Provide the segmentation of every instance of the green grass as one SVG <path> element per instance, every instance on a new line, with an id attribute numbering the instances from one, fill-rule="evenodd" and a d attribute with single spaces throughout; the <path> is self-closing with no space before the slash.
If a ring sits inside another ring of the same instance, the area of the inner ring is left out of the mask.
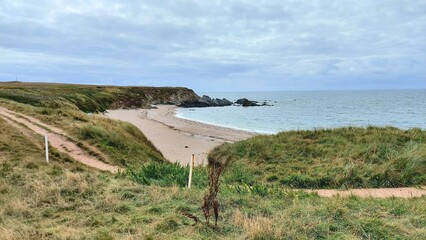
<path id="1" fill-rule="evenodd" d="M 139 167 L 128 168 L 127 172 L 125 174 L 132 180 L 138 183 L 145 185 L 170 186 L 186 187 L 188 184 L 189 170 L 189 166 L 182 166 L 177 163 L 172 164 L 154 163 L 149 163 L 151 164 L 146 164 Z M 193 172 L 192 183 L 192 187 L 202 188 L 206 187 L 207 175 L 206 168 L 200 167 L 196 167 Z"/>
<path id="2" fill-rule="evenodd" d="M 87 123 L 81 124 L 78 128 L 72 129 L 69 132 L 78 139 L 86 142 L 98 148 L 109 155 L 112 160 L 113 158 L 113 163 L 122 166 L 127 166 L 137 164 L 155 162 L 164 162 L 166 161 L 162 155 L 154 146 L 134 125 L 124 122 L 102 118 L 92 117 Z"/>
<path id="3" fill-rule="evenodd" d="M 401 130 L 390 127 L 381 128 L 377 127 L 358 128 L 350 127 L 330 130 L 298 131 L 283 132 L 273 136 L 259 136 L 230 145 L 224 145 L 216 150 L 233 156 L 232 163 L 225 173 L 223 182 L 230 183 L 239 183 L 254 184 L 261 183 L 299 188 L 351 188 L 374 187 L 394 187 L 422 185 L 426 184 L 426 132 L 419 129 Z"/>
<path id="4" fill-rule="evenodd" d="M 190 190 L 176 186 L 160 187 L 154 180 L 150 186 L 136 183 L 126 175 L 114 175 L 99 172 L 76 163 L 60 153 L 52 152 L 51 161 L 48 165 L 44 160 L 42 138 L 37 138 L 35 144 L 0 118 L 0 219 L 0 239 L 204 239 L 363 239 L 423 239 L 426 235 L 426 197 L 410 199 L 361 199 L 356 197 L 344 198 L 320 198 L 314 194 L 286 191 L 281 189 L 271 190 L 265 195 L 259 190 L 237 189 L 223 185 L 220 195 L 221 213 L 218 229 L 212 228 L 202 223 L 192 226 L 195 222 L 179 213 L 183 211 L 189 212 L 202 219 L 202 213 L 200 209 L 203 193 L 202 187 L 195 187 Z M 170 165 L 170 170 L 160 170 L 167 174 L 184 169 Z"/>

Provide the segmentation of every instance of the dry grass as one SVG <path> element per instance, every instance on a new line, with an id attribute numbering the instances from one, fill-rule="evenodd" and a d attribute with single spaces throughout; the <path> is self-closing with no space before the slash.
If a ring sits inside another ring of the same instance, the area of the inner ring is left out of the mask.
<path id="1" fill-rule="evenodd" d="M 276 225 L 283 222 L 276 218 L 273 219 L 264 217 L 257 216 L 253 217 L 249 217 L 245 214 L 244 214 L 238 209 L 234 212 L 233 221 L 233 225 L 240 226 L 243 230 L 242 234 L 239 239 L 263 239 L 280 238 L 282 235 L 282 230 L 278 227 Z"/>

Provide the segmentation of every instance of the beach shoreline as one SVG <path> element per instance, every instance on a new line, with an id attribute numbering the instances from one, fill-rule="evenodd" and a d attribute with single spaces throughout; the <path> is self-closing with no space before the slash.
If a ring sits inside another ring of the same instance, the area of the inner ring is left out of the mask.
<path id="1" fill-rule="evenodd" d="M 182 116 L 182 114 L 179 114 L 178 110 L 183 108 L 176 107 L 175 117 L 177 118 L 186 120 L 190 121 L 204 124 L 214 126 L 235 130 L 252 133 L 256 135 L 271 135 L 279 133 L 281 131 L 268 131 L 256 130 L 240 128 L 232 126 L 215 123 L 206 121 L 198 120 Z"/>
<path id="2" fill-rule="evenodd" d="M 206 156 L 209 151 L 222 143 L 240 141 L 258 135 L 258 133 L 218 126 L 177 117 L 176 114 L 178 107 L 171 105 L 160 105 L 156 108 L 150 109 L 126 109 L 108 110 L 105 114 L 106 117 L 131 123 L 140 129 L 145 135 L 154 145 L 158 149 L 161 151 L 165 158 L 172 162 L 178 162 L 183 165 L 189 164 L 192 154 L 196 155 L 196 165 L 207 164 Z"/>

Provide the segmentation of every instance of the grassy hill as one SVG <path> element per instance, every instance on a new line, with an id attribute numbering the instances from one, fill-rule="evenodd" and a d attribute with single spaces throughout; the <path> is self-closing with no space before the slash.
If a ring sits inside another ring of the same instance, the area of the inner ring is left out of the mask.
<path id="1" fill-rule="evenodd" d="M 401 130 L 391 127 L 381 128 L 375 127 L 359 128 L 349 127 L 330 130 L 298 131 L 283 132 L 272 136 L 259 136 L 230 145 L 222 145 L 217 151 L 232 155 L 232 163 L 225 177 L 226 182 L 244 182 L 248 184 L 265 183 L 300 188 L 339 188 L 388 187 L 413 186 L 426 184 L 426 132 L 419 129 Z"/>

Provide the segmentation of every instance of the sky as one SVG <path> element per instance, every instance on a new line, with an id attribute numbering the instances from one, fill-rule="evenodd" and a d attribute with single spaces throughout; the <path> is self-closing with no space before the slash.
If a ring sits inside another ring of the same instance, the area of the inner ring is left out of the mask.
<path id="1" fill-rule="evenodd" d="M 426 89 L 426 0 L 353 0 L 312 0 L 308 1 L 278 0 L 202 1 L 198 0 L 170 1 L 48 0 L 0 0 L 0 81 L 22 81 L 151 86 L 185 86 L 201 92 L 226 91 L 320 90 L 355 89 Z"/>

